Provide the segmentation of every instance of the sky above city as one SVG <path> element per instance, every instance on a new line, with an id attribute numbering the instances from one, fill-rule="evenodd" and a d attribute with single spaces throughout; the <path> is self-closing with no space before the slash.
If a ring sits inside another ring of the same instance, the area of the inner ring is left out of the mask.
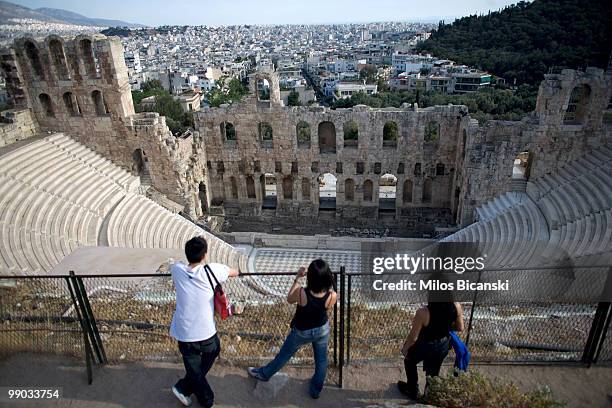
<path id="1" fill-rule="evenodd" d="M 90 17 L 116 19 L 153 26 L 166 25 L 211 25 L 331 23 L 393 21 L 437 21 L 443 18 L 448 21 L 461 16 L 497 10 L 518 1 L 496 0 L 339 0 L 220 0 L 215 1 L 199 0 L 114 0 L 94 1 L 72 0 L 18 0 L 14 3 L 31 8 L 47 7 L 65 9 Z"/>

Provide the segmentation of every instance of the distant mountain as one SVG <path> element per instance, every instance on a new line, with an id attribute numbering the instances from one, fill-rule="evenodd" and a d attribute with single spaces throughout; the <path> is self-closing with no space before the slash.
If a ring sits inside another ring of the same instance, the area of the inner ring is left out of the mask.
<path id="1" fill-rule="evenodd" d="M 113 27 L 118 26 L 135 28 L 144 26 L 139 24 L 130 23 L 118 20 L 91 18 L 69 11 L 61 9 L 45 8 L 39 8 L 35 10 L 12 3 L 0 0 L 0 24 L 11 24 L 10 19 L 30 19 L 52 23 L 61 23 L 79 25 L 107 27 Z"/>
<path id="2" fill-rule="evenodd" d="M 77 13 L 62 9 L 48 8 L 37 8 L 35 11 L 54 19 L 78 25 L 113 27 L 128 27 L 133 28 L 144 27 L 143 25 L 117 20 L 97 18 L 90 18 Z"/>

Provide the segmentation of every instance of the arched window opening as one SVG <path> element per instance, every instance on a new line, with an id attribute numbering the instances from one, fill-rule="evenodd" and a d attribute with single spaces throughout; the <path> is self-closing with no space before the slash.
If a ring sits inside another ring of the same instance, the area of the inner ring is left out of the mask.
<path id="1" fill-rule="evenodd" d="M 92 41 L 88 39 L 84 39 L 80 41 L 80 47 L 81 55 L 86 75 L 90 78 L 97 78 L 98 74 L 97 75 L 98 70 L 96 56 L 93 47 Z"/>
<path id="2" fill-rule="evenodd" d="M 465 160 L 466 150 L 467 137 L 467 133 L 465 129 L 463 130 L 462 147 L 462 160 Z"/>
<path id="3" fill-rule="evenodd" d="M 308 201 L 310 201 L 311 187 L 311 182 L 309 178 L 302 178 L 302 186 L 301 184 L 302 192 L 302 199 Z"/>
<path id="4" fill-rule="evenodd" d="M 277 199 L 276 178 L 274 174 L 266 173 L 261 176 L 260 180 L 262 192 L 262 209 L 276 209 L 277 203 Z"/>
<path id="5" fill-rule="evenodd" d="M 144 151 L 140 148 L 133 151 L 132 157 L 132 173 L 140 178 L 141 184 L 146 185 L 150 185 L 151 183 L 150 174 L 148 164 L 148 159 Z"/>
<path id="6" fill-rule="evenodd" d="M 319 143 L 320 153 L 336 153 L 336 133 L 334 123 L 327 121 L 324 122 L 321 122 L 318 126 L 318 139 Z"/>
<path id="7" fill-rule="evenodd" d="M 332 173 L 326 173 L 318 177 L 319 195 L 319 210 L 326 211 L 331 211 L 336 209 L 336 187 L 337 179 Z"/>
<path id="8" fill-rule="evenodd" d="M 231 122 L 225 122 L 225 121 L 220 123 L 220 132 L 222 140 L 227 141 L 236 141 L 236 134 L 234 126 Z"/>
<path id="9" fill-rule="evenodd" d="M 46 117 L 55 117 L 55 115 L 52 102 L 50 96 L 47 94 L 43 93 L 39 95 L 39 101 L 41 105 L 42 109 L 42 110 L 45 114 Z"/>
<path id="10" fill-rule="evenodd" d="M 232 199 L 238 199 L 238 188 L 236 178 L 232 176 L 231 178 L 230 176 L 230 183 L 231 195 Z"/>
<path id="11" fill-rule="evenodd" d="M 438 141 L 440 134 L 440 126 L 437 122 L 433 121 L 431 121 L 426 124 L 424 131 L 424 141 L 427 142 L 433 142 Z"/>
<path id="12" fill-rule="evenodd" d="M 72 116 L 79 116 L 81 115 L 81 111 L 79 106 L 78 101 L 73 93 L 69 92 L 67 92 L 63 94 L 63 101 L 67 112 Z"/>
<path id="13" fill-rule="evenodd" d="M 38 48 L 31 41 L 27 41 L 24 45 L 26 55 L 28 59 L 33 75 L 37 79 L 44 79 L 44 73 L 41 62 Z"/>
<path id="14" fill-rule="evenodd" d="M 98 90 L 94 90 L 91 94 L 91 96 L 95 109 L 96 115 L 101 116 L 106 116 L 108 113 L 106 108 L 106 104 L 103 97 L 102 93 Z"/>
<path id="15" fill-rule="evenodd" d="M 292 200 L 293 198 L 293 179 L 291 176 L 287 176 L 283 178 L 282 186 L 283 190 L 283 199 L 288 200 Z"/>
<path id="16" fill-rule="evenodd" d="M 53 39 L 49 41 L 49 50 L 58 80 L 68 80 L 69 76 L 67 64 L 62 43 L 57 39 Z"/>
<path id="17" fill-rule="evenodd" d="M 411 180 L 408 179 L 404 181 L 403 188 L 403 194 L 402 199 L 403 203 L 412 203 L 413 184 Z"/>
<path id="18" fill-rule="evenodd" d="M 311 134 L 310 125 L 304 121 L 300 121 L 296 126 L 296 132 L 297 142 L 298 148 L 310 148 L 311 142 Z"/>
<path id="19" fill-rule="evenodd" d="M 345 197 L 345 201 L 353 201 L 355 197 L 354 198 L 355 192 L 355 184 L 354 180 L 350 179 L 346 179 L 345 182 L 345 191 L 344 193 Z"/>
<path id="20" fill-rule="evenodd" d="M 577 86 L 572 90 L 566 111 L 564 117 L 564 124 L 582 124 L 586 118 L 591 91 L 590 87 L 587 84 Z"/>
<path id="21" fill-rule="evenodd" d="M 440 163 L 439 162 L 436 166 L 436 175 L 439 176 L 443 176 L 445 173 L 445 168 L 444 164 Z"/>
<path id="22" fill-rule="evenodd" d="M 422 203 L 431 203 L 432 201 L 432 179 L 428 178 L 424 180 L 424 181 L 422 193 Z"/>
<path id="23" fill-rule="evenodd" d="M 371 202 L 373 198 L 373 182 L 370 180 L 365 180 L 363 186 L 363 201 L 366 202 Z"/>
<path id="24" fill-rule="evenodd" d="M 383 147 L 396 147 L 398 138 L 398 127 L 397 122 L 391 121 L 384 124 L 383 130 Z"/>
<path id="25" fill-rule="evenodd" d="M 357 148 L 358 146 L 359 132 L 357 123 L 353 121 L 348 121 L 343 124 L 344 143 L 344 147 L 351 148 Z"/>
<path id="26" fill-rule="evenodd" d="M 397 177 L 391 174 L 385 174 L 380 177 L 379 182 L 379 211 L 384 212 L 394 212 L 396 208 L 397 179 Z"/>
<path id="27" fill-rule="evenodd" d="M 246 185 L 247 197 L 250 199 L 255 199 L 256 197 L 256 191 L 255 189 L 254 178 L 250 175 L 246 177 Z"/>
<path id="28" fill-rule="evenodd" d="M 265 148 L 273 148 L 273 131 L 271 125 L 267 122 L 260 122 L 258 125 L 258 130 L 261 146 Z"/>
<path id="29" fill-rule="evenodd" d="M 264 78 L 261 78 L 257 80 L 257 96 L 259 101 L 269 101 L 270 99 L 270 85 L 268 80 Z"/>
<path id="30" fill-rule="evenodd" d="M 513 165 L 512 174 L 512 179 L 521 180 L 529 180 L 530 172 L 532 164 L 533 155 L 528 151 L 524 151 L 519 153 L 514 161 Z"/>

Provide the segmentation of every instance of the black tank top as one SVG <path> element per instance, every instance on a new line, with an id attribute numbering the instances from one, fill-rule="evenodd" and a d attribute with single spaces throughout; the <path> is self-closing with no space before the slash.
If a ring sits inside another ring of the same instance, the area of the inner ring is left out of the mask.
<path id="1" fill-rule="evenodd" d="M 301 306 L 298 302 L 295 314 L 291 322 L 291 327 L 300 330 L 307 330 L 323 326 L 328 320 L 327 310 L 325 306 L 327 300 L 331 292 L 327 292 L 323 297 L 319 298 L 312 295 L 308 289 L 304 289 L 307 298 L 307 302 L 305 306 Z"/>
<path id="2" fill-rule="evenodd" d="M 448 337 L 453 324 L 457 318 L 457 312 L 455 304 L 452 302 L 441 302 L 437 303 L 433 303 L 427 306 L 429 313 L 429 324 L 421 330 L 419 337 L 420 341 L 426 342 L 438 340 Z"/>

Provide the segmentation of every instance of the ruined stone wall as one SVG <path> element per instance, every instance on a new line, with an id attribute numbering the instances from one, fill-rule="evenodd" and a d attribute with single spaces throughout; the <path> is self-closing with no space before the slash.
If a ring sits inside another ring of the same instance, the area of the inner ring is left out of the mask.
<path id="1" fill-rule="evenodd" d="M 38 126 L 29 109 L 11 109 L 2 112 L 2 117 L 0 123 L 0 148 L 4 146 L 9 145 L 18 141 L 24 140 L 32 137 L 39 132 Z"/>
<path id="2" fill-rule="evenodd" d="M 152 186 L 172 200 L 193 211 L 194 203 L 191 179 L 203 179 L 202 169 L 194 169 L 191 161 L 193 145 L 193 136 L 183 139 L 174 137 L 165 124 L 165 119 L 154 113 L 135 114 L 122 45 L 119 38 L 100 35 L 82 35 L 69 40 L 54 35 L 39 41 L 32 38 L 17 39 L 11 48 L 2 51 L 0 59 L 7 82 L 7 89 L 15 106 L 30 109 L 42 131 L 56 131 L 63 132 L 98 152 L 124 168 L 135 172 L 135 150 L 142 149 Z M 196 175 L 187 174 L 195 170 Z"/>
<path id="3" fill-rule="evenodd" d="M 590 68 L 585 71 L 564 70 L 560 73 L 547 75 L 540 87 L 535 112 L 516 122 L 502 121 L 489 121 L 481 126 L 474 125 L 469 127 L 467 143 L 466 162 L 462 169 L 464 176 L 460 183 L 461 189 L 459 204 L 461 208 L 458 218 L 459 224 L 466 225 L 473 221 L 473 209 L 499 194 L 509 190 L 512 177 L 513 162 L 521 152 L 528 151 L 532 156 L 530 180 L 554 171 L 568 162 L 601 145 L 609 145 L 612 140 L 612 124 L 606 119 L 612 94 L 612 75 L 596 68 Z M 568 118 L 567 112 L 573 90 L 584 85 L 589 88 L 589 94 L 575 107 L 580 114 L 577 119 Z"/>
<path id="4" fill-rule="evenodd" d="M 460 106 L 442 106 L 420 109 L 411 107 L 375 109 L 364 106 L 333 110 L 321 107 L 284 107 L 274 103 L 265 106 L 252 94 L 243 103 L 217 108 L 206 108 L 197 113 L 196 126 L 202 136 L 208 162 L 208 197 L 213 206 L 222 204 L 227 215 L 262 216 L 262 175 L 268 173 L 276 178 L 277 201 L 276 216 L 316 216 L 319 210 L 319 191 L 318 176 L 331 172 L 337 179 L 335 216 L 351 220 L 366 218 L 377 219 L 379 211 L 379 182 L 382 175 L 391 174 L 397 177 L 395 217 L 411 216 L 420 209 L 452 208 L 454 204 L 454 190 L 457 149 L 461 147 L 463 133 L 469 124 L 466 107 Z M 336 133 L 329 152 L 325 152 L 324 130 L 318 130 L 325 123 L 331 123 Z M 348 122 L 355 122 L 358 130 L 358 140 L 345 142 L 344 125 Z M 397 130 L 397 140 L 383 140 L 383 130 L 386 123 L 395 123 Z M 310 132 L 309 144 L 298 140 L 298 123 L 307 124 Z M 426 141 L 424 133 L 428 122 L 438 126 L 436 140 Z M 272 140 L 265 140 L 259 130 L 260 123 L 268 123 L 272 129 Z M 232 141 L 223 132 L 223 123 L 230 123 L 236 133 Z M 431 184 L 431 200 L 423 200 L 423 187 L 426 182 Z M 347 179 L 355 185 L 352 197 L 345 191 Z M 254 180 L 254 194 L 249 195 L 247 177 Z M 372 183 L 372 198 L 368 199 L 365 187 L 366 183 Z M 303 195 L 303 182 L 308 184 L 309 194 Z M 404 187 L 410 188 L 410 193 L 404 194 Z"/>

